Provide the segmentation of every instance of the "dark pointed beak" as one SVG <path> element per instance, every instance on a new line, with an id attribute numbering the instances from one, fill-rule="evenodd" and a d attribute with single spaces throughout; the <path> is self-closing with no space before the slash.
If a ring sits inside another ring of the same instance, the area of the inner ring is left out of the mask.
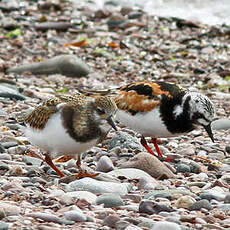
<path id="1" fill-rule="evenodd" d="M 116 132 L 117 130 L 117 128 L 113 119 L 111 115 L 108 119 L 107 117 L 107 121 Z"/>
<path id="2" fill-rule="evenodd" d="M 214 142 L 214 139 L 211 127 L 211 122 L 209 125 L 205 126 L 203 126 L 206 131 L 213 142 Z"/>

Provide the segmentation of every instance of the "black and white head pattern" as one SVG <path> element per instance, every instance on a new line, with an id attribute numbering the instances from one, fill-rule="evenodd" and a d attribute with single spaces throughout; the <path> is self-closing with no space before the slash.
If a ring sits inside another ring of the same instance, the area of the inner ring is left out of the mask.
<path id="1" fill-rule="evenodd" d="M 212 102 L 208 97 L 202 94 L 195 92 L 188 92 L 185 96 L 183 102 L 184 104 L 187 100 L 189 107 L 189 115 L 191 120 L 198 124 L 205 126 L 209 125 L 214 119 L 216 115 L 214 104 Z"/>

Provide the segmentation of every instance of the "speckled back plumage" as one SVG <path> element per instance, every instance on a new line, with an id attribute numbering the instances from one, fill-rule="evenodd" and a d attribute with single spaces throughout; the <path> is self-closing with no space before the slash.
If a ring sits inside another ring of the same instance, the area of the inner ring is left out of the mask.
<path id="1" fill-rule="evenodd" d="M 65 103 L 70 106 L 74 106 L 76 108 L 82 107 L 86 102 L 86 96 L 82 95 L 77 95 L 73 96 L 69 95 L 59 95 L 59 96 L 52 98 L 46 100 L 28 115 L 24 118 L 24 122 L 30 126 L 32 128 L 40 130 L 44 128 L 46 124 L 49 119 L 54 113 L 58 111 L 57 107 L 56 106 L 61 103 Z"/>

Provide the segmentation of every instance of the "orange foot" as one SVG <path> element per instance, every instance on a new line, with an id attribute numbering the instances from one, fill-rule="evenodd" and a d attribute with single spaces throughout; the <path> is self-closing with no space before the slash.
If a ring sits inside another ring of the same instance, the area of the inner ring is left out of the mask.
<path id="1" fill-rule="evenodd" d="M 55 162 L 60 163 L 66 162 L 72 159 L 74 157 L 66 156 L 68 155 L 64 155 L 60 157 L 56 159 L 55 158 Z"/>
<path id="2" fill-rule="evenodd" d="M 76 175 L 76 179 L 80 179 L 86 177 L 94 178 L 99 175 L 99 173 L 91 174 L 85 171 L 81 171 Z"/>

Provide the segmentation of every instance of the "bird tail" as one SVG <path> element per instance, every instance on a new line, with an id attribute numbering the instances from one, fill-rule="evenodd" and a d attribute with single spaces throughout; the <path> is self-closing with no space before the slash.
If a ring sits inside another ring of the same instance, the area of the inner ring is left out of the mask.
<path id="1" fill-rule="evenodd" d="M 120 87 L 113 88 L 101 90 L 97 90 L 91 89 L 85 87 L 77 90 L 79 91 L 79 92 L 87 96 L 114 96 L 116 94 L 117 90 L 119 90 Z"/>

